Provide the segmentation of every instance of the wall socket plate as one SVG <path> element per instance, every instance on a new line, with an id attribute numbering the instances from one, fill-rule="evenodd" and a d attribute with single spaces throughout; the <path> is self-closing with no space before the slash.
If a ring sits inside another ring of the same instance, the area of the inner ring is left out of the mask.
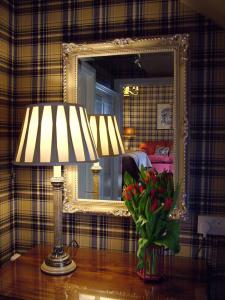
<path id="1" fill-rule="evenodd" d="M 225 236 L 225 216 L 221 216 L 205 215 L 199 215 L 198 218 L 198 233 L 203 235 L 205 237 L 208 235 L 214 235 L 221 236 Z"/>

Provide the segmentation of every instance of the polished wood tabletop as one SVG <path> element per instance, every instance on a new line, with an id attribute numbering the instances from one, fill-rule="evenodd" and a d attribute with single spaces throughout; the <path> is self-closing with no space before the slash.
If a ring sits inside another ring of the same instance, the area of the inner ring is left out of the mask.
<path id="1" fill-rule="evenodd" d="M 35 299 L 58 300 L 99 300 L 132 299 L 166 299 L 170 300 L 175 299 L 207 299 L 207 287 L 205 275 L 206 271 L 204 265 L 201 261 L 187 258 L 175 257 L 173 262 L 172 277 L 159 283 L 145 283 L 136 275 L 136 258 L 134 254 L 123 253 L 114 251 L 100 250 L 96 250 L 88 248 L 69 249 L 70 254 L 76 262 L 77 268 L 72 274 L 61 276 L 55 276 L 47 275 L 41 272 L 40 266 L 44 258 L 50 252 L 50 248 L 46 246 L 39 246 L 29 251 L 13 262 L 9 262 L 0 268 L 0 299 L 31 300 Z"/>

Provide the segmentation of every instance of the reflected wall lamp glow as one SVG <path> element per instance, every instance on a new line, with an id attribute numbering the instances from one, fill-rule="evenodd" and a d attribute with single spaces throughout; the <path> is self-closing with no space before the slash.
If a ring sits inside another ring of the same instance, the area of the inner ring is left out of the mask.
<path id="1" fill-rule="evenodd" d="M 115 115 L 89 115 L 90 125 L 93 136 L 99 157 L 106 157 L 117 156 L 121 155 L 125 153 L 124 146 L 122 141 L 121 136 L 116 117 Z M 95 198 L 99 200 L 99 175 L 102 169 L 99 163 L 94 163 L 91 169 L 93 174 L 93 190 Z"/>
<path id="2" fill-rule="evenodd" d="M 137 86 L 124 86 L 123 89 L 123 95 L 124 97 L 133 96 L 137 96 L 139 93 L 139 87 Z"/>
<path id="3" fill-rule="evenodd" d="M 41 270 L 47 274 L 60 275 L 67 274 L 75 270 L 76 264 L 64 250 L 62 232 L 62 200 L 63 178 L 61 175 L 61 166 L 87 162 L 94 162 L 98 160 L 97 152 L 91 132 L 85 107 L 77 104 L 59 103 L 41 103 L 36 105 L 31 105 L 27 107 L 25 117 L 16 155 L 15 164 L 27 166 L 53 166 L 54 175 L 51 179 L 51 183 L 53 187 L 54 205 L 54 246 L 52 251 L 45 260 L 41 266 Z"/>

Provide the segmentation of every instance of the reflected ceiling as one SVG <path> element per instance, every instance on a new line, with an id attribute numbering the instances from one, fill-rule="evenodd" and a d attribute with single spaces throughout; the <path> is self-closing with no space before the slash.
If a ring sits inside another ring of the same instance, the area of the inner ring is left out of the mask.
<path id="1" fill-rule="evenodd" d="M 89 64 L 96 70 L 97 82 L 104 84 L 104 81 L 111 81 L 113 87 L 113 82 L 115 79 L 136 78 L 166 77 L 173 77 L 173 54 L 168 52 L 162 52 L 160 53 L 151 53 L 128 55 L 104 56 L 92 58 L 84 58 L 80 60 L 90 63 Z"/>

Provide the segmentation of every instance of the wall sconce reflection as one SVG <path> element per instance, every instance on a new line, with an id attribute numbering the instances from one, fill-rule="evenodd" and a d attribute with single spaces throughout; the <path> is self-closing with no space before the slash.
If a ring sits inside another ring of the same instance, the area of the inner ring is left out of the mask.
<path id="1" fill-rule="evenodd" d="M 131 95 L 136 96 L 138 95 L 139 91 L 139 87 L 137 86 L 124 86 L 123 89 L 123 95 L 126 97 Z"/>

